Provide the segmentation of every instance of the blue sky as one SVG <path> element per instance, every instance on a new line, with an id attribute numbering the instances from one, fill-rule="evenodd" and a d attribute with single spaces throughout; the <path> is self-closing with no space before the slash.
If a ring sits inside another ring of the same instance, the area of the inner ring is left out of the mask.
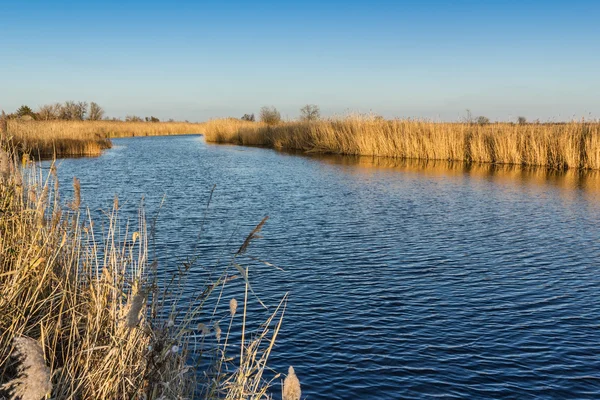
<path id="1" fill-rule="evenodd" d="M 467 115 L 465 110 L 494 119 L 508 120 L 524 114 L 528 119 L 561 120 L 600 115 L 600 1 L 356 1 L 250 2 L 228 1 L 105 1 L 101 2 L 31 1 L 5 1 L 0 6 L 0 107 L 11 112 L 23 103 L 35 108 L 46 103 L 69 100 L 97 101 L 112 116 L 138 115 L 193 120 L 257 113 L 262 105 L 275 105 L 285 117 L 296 118 L 300 107 L 308 103 L 319 104 L 324 115 L 370 111 L 389 117 L 415 117 L 454 121 Z"/>

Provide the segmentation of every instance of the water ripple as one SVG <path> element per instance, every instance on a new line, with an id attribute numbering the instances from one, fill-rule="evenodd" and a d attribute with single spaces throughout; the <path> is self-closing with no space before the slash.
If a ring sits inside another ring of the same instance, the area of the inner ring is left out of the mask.
<path id="1" fill-rule="evenodd" d="M 65 183 L 75 174 L 80 178 L 84 200 L 96 214 L 109 207 L 115 194 L 121 196 L 124 213 L 135 222 L 140 196 L 145 195 L 149 215 L 155 214 L 164 194 L 167 202 L 159 214 L 157 251 L 163 271 L 175 270 L 177 264 L 199 248 L 204 266 L 210 266 L 218 259 L 226 260 L 242 239 L 265 214 L 271 217 L 263 232 L 266 239 L 252 244 L 252 254 L 284 268 L 286 272 L 256 266 L 251 275 L 260 297 L 272 305 L 287 291 L 291 293 L 283 329 L 270 364 L 281 372 L 293 364 L 308 398 L 434 398 L 447 399 L 480 398 L 550 399 L 561 398 L 600 398 L 600 275 L 597 271 L 600 248 L 599 176 L 550 174 L 493 167 L 429 166 L 334 157 L 310 159 L 262 149 L 206 145 L 199 136 L 186 137 L 118 139 L 114 149 L 95 159 L 64 160 L 58 170 Z M 218 184 L 200 243 L 196 239 L 212 184 Z M 202 285 L 206 270 L 193 271 L 191 285 Z M 63 185 L 64 198 L 70 197 L 69 185 Z M 232 285 L 231 296 L 242 288 Z"/>

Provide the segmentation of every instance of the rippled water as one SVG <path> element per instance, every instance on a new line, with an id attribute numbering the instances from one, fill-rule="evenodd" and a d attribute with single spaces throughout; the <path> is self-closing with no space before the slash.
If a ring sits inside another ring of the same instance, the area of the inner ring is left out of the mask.
<path id="1" fill-rule="evenodd" d="M 123 212 L 135 219 L 140 198 L 144 194 L 149 215 L 155 213 L 164 194 L 167 199 L 158 217 L 157 248 L 162 268 L 169 269 L 192 254 L 197 243 L 205 261 L 229 255 L 265 214 L 271 217 L 263 231 L 265 238 L 252 244 L 252 254 L 282 267 L 286 272 L 254 265 L 250 275 L 259 296 L 273 306 L 285 292 L 291 292 L 284 322 L 270 365 L 281 372 L 293 364 L 308 398 L 600 398 L 600 230 L 600 177 L 595 174 L 563 173 L 482 166 L 469 168 L 446 163 L 430 164 L 338 157 L 310 158 L 263 149 L 205 144 L 201 136 L 114 139 L 115 147 L 99 158 L 61 160 L 59 171 L 67 197 L 69 178 L 80 177 L 84 203 L 94 210 L 110 208 L 114 195 L 120 196 Z M 196 239 L 212 184 L 217 185 L 208 214 L 206 231 L 199 243 Z"/>

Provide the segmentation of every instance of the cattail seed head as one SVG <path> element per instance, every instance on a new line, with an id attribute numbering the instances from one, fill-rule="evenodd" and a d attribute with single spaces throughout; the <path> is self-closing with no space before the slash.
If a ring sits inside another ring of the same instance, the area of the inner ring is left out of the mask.
<path id="1" fill-rule="evenodd" d="M 233 297 L 230 301 L 229 305 L 231 317 L 235 316 L 237 310 L 238 304 L 236 299 L 234 298 Z"/>
<path id="2" fill-rule="evenodd" d="M 289 366 L 288 374 L 284 381 L 283 386 L 283 392 L 282 396 L 283 400 L 300 400 L 301 396 L 301 389 L 299 380 L 296 375 L 293 366 Z"/>

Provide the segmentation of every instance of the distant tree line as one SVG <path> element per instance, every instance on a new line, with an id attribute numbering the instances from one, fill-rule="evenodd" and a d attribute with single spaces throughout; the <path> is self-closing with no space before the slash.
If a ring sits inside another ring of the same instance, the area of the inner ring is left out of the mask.
<path id="1" fill-rule="evenodd" d="M 35 120 L 46 121 L 52 120 L 79 121 L 87 120 L 96 121 L 103 120 L 120 121 L 121 119 L 107 117 L 103 108 L 95 102 L 88 103 L 85 101 L 65 101 L 67 102 L 42 105 L 35 111 L 30 107 L 26 105 L 22 105 L 13 113 L 5 115 L 7 119 Z M 143 118 L 136 116 L 128 115 L 124 120 L 130 122 L 160 122 L 160 119 L 153 116 Z M 173 122 L 172 118 L 169 122 Z"/>
<path id="2" fill-rule="evenodd" d="M 276 125 L 280 123 L 282 119 L 279 111 L 273 106 L 269 107 L 265 106 L 261 108 L 259 115 L 259 121 L 269 125 Z M 299 119 L 304 122 L 317 121 L 321 118 L 320 113 L 320 109 L 318 105 L 308 104 L 300 109 L 300 114 Z M 244 114 L 240 119 L 244 121 L 255 122 L 256 120 L 254 113 L 250 114 Z"/>

